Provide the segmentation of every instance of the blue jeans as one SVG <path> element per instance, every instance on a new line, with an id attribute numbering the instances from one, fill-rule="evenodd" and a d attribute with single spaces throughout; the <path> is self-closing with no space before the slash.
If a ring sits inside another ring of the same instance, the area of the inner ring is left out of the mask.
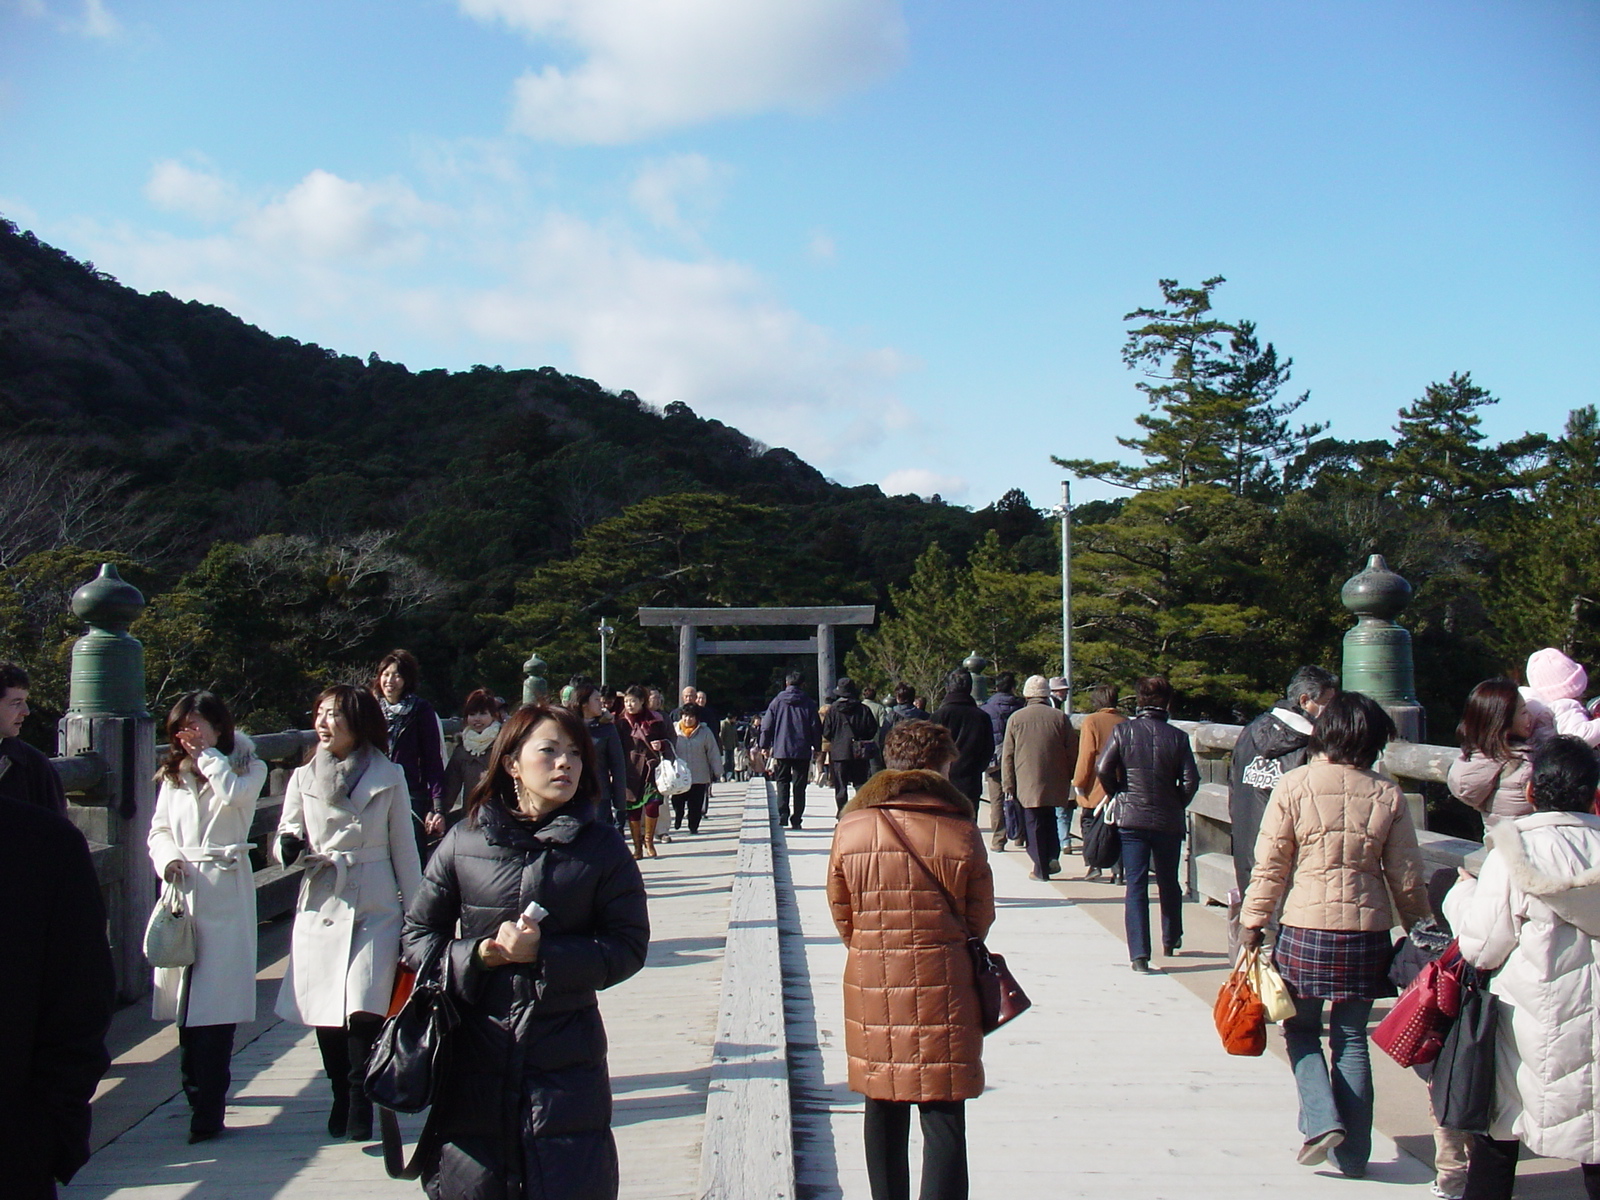
<path id="1" fill-rule="evenodd" d="M 1345 1175 L 1364 1176 L 1370 1155 L 1374 1097 L 1367 1043 L 1367 1026 L 1372 1007 L 1372 1000 L 1332 1001 L 1328 1018 L 1329 1064 L 1321 1048 L 1323 999 L 1296 997 L 1297 1014 L 1284 1022 L 1285 1040 L 1299 1095 L 1299 1130 L 1308 1141 L 1335 1129 L 1344 1131 L 1344 1141 L 1330 1152 L 1330 1158 Z"/>
<path id="2" fill-rule="evenodd" d="M 1130 959 L 1151 958 L 1148 883 L 1153 865 L 1160 902 L 1163 946 L 1175 946 L 1182 938 L 1182 890 L 1178 879 L 1183 835 L 1139 829 L 1120 828 L 1121 860 L 1125 881 L 1125 928 Z"/>

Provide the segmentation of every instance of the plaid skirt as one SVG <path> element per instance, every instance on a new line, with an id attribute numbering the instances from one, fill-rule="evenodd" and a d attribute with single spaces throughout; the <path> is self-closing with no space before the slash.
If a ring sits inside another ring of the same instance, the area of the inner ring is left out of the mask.
<path id="1" fill-rule="evenodd" d="M 1387 975 L 1394 948 L 1387 932 L 1346 931 L 1311 929 L 1282 925 L 1272 956 L 1276 967 L 1295 997 L 1318 998 L 1330 1001 L 1372 1000 L 1397 994 Z"/>

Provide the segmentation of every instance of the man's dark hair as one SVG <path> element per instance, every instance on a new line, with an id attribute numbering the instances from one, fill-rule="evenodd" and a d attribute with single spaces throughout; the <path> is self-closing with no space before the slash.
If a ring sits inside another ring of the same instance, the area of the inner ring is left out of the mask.
<path id="1" fill-rule="evenodd" d="M 901 682 L 894 685 L 893 694 L 896 704 L 907 705 L 912 704 L 915 698 L 915 689 L 907 683 Z"/>
<path id="2" fill-rule="evenodd" d="M 11 689 L 27 689 L 31 687 L 29 676 L 23 668 L 13 663 L 3 662 L 0 666 L 0 698 L 4 697 L 5 693 Z"/>
<path id="3" fill-rule="evenodd" d="M 798 687 L 802 683 L 803 675 L 800 671 L 789 671 L 785 677 L 785 685 L 789 687 Z"/>
<path id="4" fill-rule="evenodd" d="M 1004 671 L 995 676 L 993 684 L 993 692 L 1013 694 L 1015 686 L 1015 673 L 1008 671 Z"/>
<path id="5" fill-rule="evenodd" d="M 877 697 L 877 690 L 875 686 L 868 684 L 861 687 L 861 695 L 863 699 L 870 699 L 875 700 Z"/>
<path id="6" fill-rule="evenodd" d="M 1116 684 L 1102 683 L 1094 687 L 1091 692 L 1091 705 L 1094 710 L 1099 710 L 1116 707 L 1119 699 L 1119 690 Z"/>
<path id="7" fill-rule="evenodd" d="M 1136 683 L 1136 695 L 1138 706 L 1148 708 L 1170 708 L 1173 691 L 1170 682 L 1163 676 L 1155 675 L 1141 678 Z"/>
<path id="8" fill-rule="evenodd" d="M 970 695 L 973 687 L 971 674 L 962 668 L 950 672 L 947 676 L 945 682 L 945 691 L 947 695 L 952 694 Z"/>
<path id="9" fill-rule="evenodd" d="M 1397 735 L 1396 727 L 1388 712 L 1375 699 L 1360 692 L 1346 691 L 1338 694 L 1316 719 L 1308 746 L 1309 755 L 1324 755 L 1330 762 L 1370 770 L 1388 742 Z"/>
<path id="10" fill-rule="evenodd" d="M 1295 710 L 1300 712 L 1299 699 L 1301 695 L 1309 695 L 1317 700 L 1329 689 L 1338 687 L 1339 678 L 1321 667 L 1313 665 L 1301 665 L 1295 672 L 1287 686 L 1285 697 Z"/>
<path id="11" fill-rule="evenodd" d="M 1532 756 L 1530 782 L 1531 799 L 1537 811 L 1593 812 L 1600 780 L 1600 760 L 1589 746 L 1576 737 L 1565 735 L 1548 739 Z"/>
<path id="12" fill-rule="evenodd" d="M 703 721 L 703 709 L 696 703 L 691 702 L 681 706 L 680 711 L 680 719 L 683 717 L 692 717 L 698 722 Z"/>

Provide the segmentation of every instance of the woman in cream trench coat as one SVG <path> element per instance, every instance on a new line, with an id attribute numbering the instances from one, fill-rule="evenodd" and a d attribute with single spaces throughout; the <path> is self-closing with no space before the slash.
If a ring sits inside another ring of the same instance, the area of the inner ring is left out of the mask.
<path id="1" fill-rule="evenodd" d="M 185 892 L 196 924 L 196 962 L 189 968 L 155 968 L 152 1015 L 155 1020 L 175 1020 L 179 1026 L 181 1078 L 192 1110 L 190 1142 L 205 1141 L 222 1131 L 235 1024 L 254 1020 L 256 1008 L 257 910 L 248 836 L 268 770 L 246 735 L 234 731 L 232 718 L 220 698 L 206 691 L 185 694 L 170 712 L 165 729 L 170 743 L 146 846 L 154 869 Z"/>
<path id="2" fill-rule="evenodd" d="M 390 1001 L 399 953 L 399 936 L 405 908 L 421 883 L 420 861 L 413 832 L 409 792 L 403 772 L 384 755 L 386 726 L 376 700 L 369 694 L 341 684 L 325 691 L 315 705 L 318 745 L 309 761 L 292 774 L 286 792 L 278 836 L 279 857 L 287 865 L 304 852 L 305 867 L 292 934 L 290 958 L 275 1011 L 284 1019 L 315 1027 L 334 1098 L 328 1125 L 330 1135 L 365 1141 L 371 1137 L 371 1106 L 359 1088 L 366 1060 Z"/>

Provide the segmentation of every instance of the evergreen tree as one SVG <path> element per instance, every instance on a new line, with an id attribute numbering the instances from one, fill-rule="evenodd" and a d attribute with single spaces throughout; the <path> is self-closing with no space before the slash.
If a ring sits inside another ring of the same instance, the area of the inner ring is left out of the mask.
<path id="1" fill-rule="evenodd" d="M 1429 384 L 1421 397 L 1400 411 L 1395 431 L 1398 436 L 1389 467 L 1395 495 L 1404 502 L 1454 513 L 1457 525 L 1474 524 L 1492 510 L 1502 508 L 1512 492 L 1525 482 L 1524 464 L 1548 443 L 1542 435 L 1531 435 L 1496 446 L 1487 445 L 1481 427 L 1480 410 L 1499 401 L 1472 381 L 1470 372 L 1455 372 L 1446 382 Z"/>

